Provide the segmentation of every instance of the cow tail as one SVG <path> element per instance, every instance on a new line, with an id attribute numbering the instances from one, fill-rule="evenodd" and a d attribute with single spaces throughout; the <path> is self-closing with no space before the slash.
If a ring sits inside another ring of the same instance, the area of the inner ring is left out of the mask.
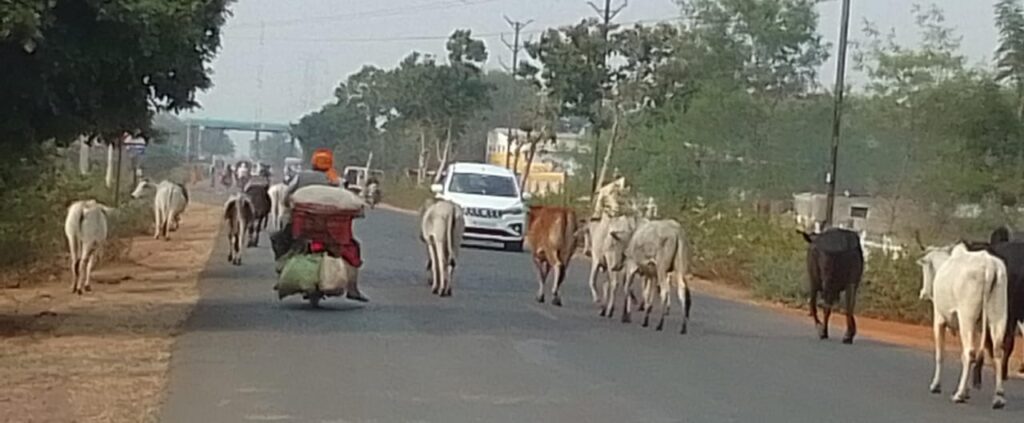
<path id="1" fill-rule="evenodd" d="M 1008 283 L 1008 277 L 1006 268 L 1004 262 L 998 258 L 992 258 L 996 265 L 995 278 L 990 278 L 988 289 L 983 298 L 982 322 L 984 332 L 982 348 L 983 350 L 987 345 L 990 349 L 994 341 L 1003 341 L 995 339 L 997 334 L 991 333 L 989 325 L 989 321 L 996 316 L 991 316 L 990 308 L 994 306 L 993 301 L 1000 301 L 994 296 L 998 295 L 996 288 L 1001 286 L 1005 287 Z"/>
<path id="2" fill-rule="evenodd" d="M 451 266 L 454 261 L 453 253 L 454 249 L 453 242 L 455 225 L 457 217 L 457 210 L 453 210 L 453 211 L 447 220 L 446 235 L 446 246 L 445 244 L 446 253 L 444 257 L 448 257 L 449 263 L 444 263 L 445 266 Z"/>

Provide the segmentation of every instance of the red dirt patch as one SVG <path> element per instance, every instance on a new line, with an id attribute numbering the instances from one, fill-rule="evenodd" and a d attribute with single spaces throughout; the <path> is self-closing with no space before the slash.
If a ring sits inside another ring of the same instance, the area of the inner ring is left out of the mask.
<path id="1" fill-rule="evenodd" d="M 25 288 L 0 290 L 0 422 L 134 422 L 153 421 L 163 394 L 173 339 L 198 298 L 197 279 L 211 252 L 220 223 L 220 207 L 193 203 L 183 217 L 181 228 L 168 242 L 141 237 L 131 239 L 131 250 L 124 261 L 97 263 L 92 291 L 80 297 L 71 294 L 68 271 L 45 283 L 19 284 L 14 281 L 1 281 L 0 286 L 29 286 Z"/>

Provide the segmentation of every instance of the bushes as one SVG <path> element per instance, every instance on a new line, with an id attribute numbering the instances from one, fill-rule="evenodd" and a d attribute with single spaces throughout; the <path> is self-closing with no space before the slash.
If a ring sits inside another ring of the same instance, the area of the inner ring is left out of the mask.
<path id="1" fill-rule="evenodd" d="M 413 210 L 418 209 L 427 199 L 432 197 L 433 195 L 427 186 L 420 186 L 408 178 L 399 177 L 381 182 L 382 198 L 383 202 L 396 207 Z"/>
<path id="2" fill-rule="evenodd" d="M 51 259 L 56 255 L 64 255 L 67 249 L 63 231 L 66 208 L 74 201 L 92 198 L 114 207 L 113 196 L 105 186 L 103 168 L 95 169 L 90 175 L 81 176 L 68 164 L 72 161 L 51 144 L 25 158 L 5 156 L 0 164 L 4 169 L 0 186 L 6 201 L 0 202 L 0 270 L 24 270 L 34 263 Z M 143 233 L 148 229 L 151 220 L 148 204 L 136 202 L 125 202 L 110 217 L 110 242 L 106 249 L 106 256 L 120 255 L 126 250 L 127 244 L 115 239 Z M 130 182 L 130 173 L 122 185 L 122 199 L 127 199 Z"/>
<path id="3" fill-rule="evenodd" d="M 735 207 L 696 207 L 681 213 L 680 220 L 687 228 L 693 247 L 696 273 L 705 278 L 738 285 L 751 290 L 757 297 L 794 307 L 806 308 L 806 243 L 795 231 L 782 224 Z M 921 280 L 920 271 L 913 258 L 892 259 L 876 253 L 867 264 L 858 296 L 858 314 L 915 323 L 927 322 L 931 315 L 929 303 L 918 298 Z"/>

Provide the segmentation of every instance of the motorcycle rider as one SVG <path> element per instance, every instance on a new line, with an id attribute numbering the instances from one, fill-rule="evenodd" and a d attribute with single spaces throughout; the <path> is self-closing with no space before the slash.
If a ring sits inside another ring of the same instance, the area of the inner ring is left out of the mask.
<path id="1" fill-rule="evenodd" d="M 317 149 L 314 153 L 311 160 L 311 170 L 299 172 L 292 180 L 287 189 L 284 201 L 285 204 L 290 204 L 291 197 L 298 189 L 309 186 L 321 185 L 332 186 L 341 186 L 342 182 L 333 166 L 333 153 L 327 149 Z M 272 247 L 274 251 L 275 260 L 287 253 L 293 246 L 292 228 L 289 214 L 284 216 L 286 222 L 281 230 L 271 236 Z M 359 291 L 357 286 L 353 285 L 351 290 L 346 293 L 347 298 L 362 302 L 369 301 Z"/>

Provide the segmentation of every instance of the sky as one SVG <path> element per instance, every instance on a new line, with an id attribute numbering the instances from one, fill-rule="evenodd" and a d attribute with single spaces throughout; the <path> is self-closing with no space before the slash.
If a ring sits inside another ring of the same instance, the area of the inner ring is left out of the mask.
<path id="1" fill-rule="evenodd" d="M 504 17 L 522 21 L 534 20 L 524 29 L 525 38 L 534 37 L 545 28 L 574 23 L 595 13 L 584 0 L 240 0 L 232 5 L 232 15 L 223 31 L 222 49 L 212 64 L 214 87 L 198 96 L 203 108 L 189 115 L 199 117 L 280 123 L 293 122 L 329 101 L 337 84 L 366 64 L 391 68 L 412 51 L 443 54 L 446 36 L 457 28 L 469 28 L 486 42 L 491 56 L 487 67 L 498 69 L 510 63 L 510 51 L 502 44 L 499 34 L 504 33 L 510 41 L 511 30 Z M 948 24 L 956 28 L 963 40 L 961 49 L 972 63 L 990 62 L 998 38 L 993 23 L 992 0 L 933 0 L 918 2 L 923 5 L 934 4 L 945 10 Z M 864 20 L 872 21 L 883 31 L 894 27 L 900 44 L 914 44 L 918 40 L 911 11 L 914 0 L 852 0 L 850 40 L 859 39 Z M 837 0 L 826 0 L 817 7 L 821 16 L 819 32 L 832 47 L 833 58 L 819 70 L 822 85 L 831 86 L 835 68 L 834 60 L 841 3 Z M 671 19 L 678 16 L 678 6 L 671 0 L 632 0 L 617 18 L 619 22 L 651 21 Z M 851 80 L 855 83 L 858 77 L 850 66 Z"/>

